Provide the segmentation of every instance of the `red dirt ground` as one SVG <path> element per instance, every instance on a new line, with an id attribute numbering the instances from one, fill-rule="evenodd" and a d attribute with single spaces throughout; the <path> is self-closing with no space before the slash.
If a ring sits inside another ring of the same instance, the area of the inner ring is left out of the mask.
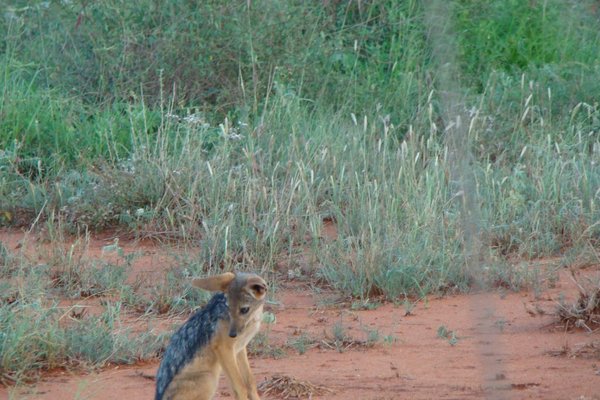
<path id="1" fill-rule="evenodd" d="M 576 350 L 587 344 L 600 343 L 599 333 L 566 332 L 555 324 L 553 313 L 560 294 L 573 299 L 578 292 L 564 270 L 556 287 L 536 296 L 530 291 L 433 297 L 419 301 L 408 316 L 403 306 L 384 304 L 372 310 L 352 310 L 349 303 L 334 304 L 335 293 L 315 290 L 303 282 L 290 280 L 280 283 L 270 310 L 276 315 L 276 322 L 269 327 L 263 326 L 271 346 L 285 348 L 286 355 L 276 359 L 259 355 L 250 358 L 258 382 L 282 374 L 328 388 L 331 392 L 312 397 L 327 400 L 364 399 L 600 399 L 600 360 L 597 352 L 592 358 Z M 60 372 L 46 375 L 38 384 L 18 389 L 0 387 L 0 398 L 52 400 L 83 399 L 152 399 L 154 391 L 154 382 L 151 378 L 156 372 L 158 361 L 139 365 L 111 367 L 95 372 Z M 152 245 L 123 242 L 122 246 L 126 253 L 142 250 L 143 255 L 136 260 L 134 272 L 159 270 L 172 264 L 172 252 Z M 333 327 L 336 323 L 342 325 L 347 336 L 359 341 L 367 339 L 367 331 L 379 332 L 379 340 L 372 348 L 349 342 L 340 347 L 350 346 L 341 352 L 326 345 L 333 337 Z M 314 339 L 315 344 L 302 355 L 285 343 L 304 334 Z M 0 240 L 11 249 L 16 248 L 23 234 L 0 231 Z M 102 256 L 101 248 L 113 241 L 108 238 L 91 240 L 89 255 Z M 456 344 L 438 336 L 438 329 L 442 326 L 456 334 Z M 232 399 L 223 376 L 217 398 Z M 598 274 L 600 269 L 596 266 L 588 269 L 591 274 Z M 284 398 L 271 393 L 263 399 Z"/>

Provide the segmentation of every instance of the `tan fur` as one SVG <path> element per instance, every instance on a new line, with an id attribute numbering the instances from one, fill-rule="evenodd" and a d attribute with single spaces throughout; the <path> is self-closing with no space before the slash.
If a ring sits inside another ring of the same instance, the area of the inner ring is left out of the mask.
<path id="1" fill-rule="evenodd" d="M 259 330 L 262 318 L 263 308 L 267 287 L 265 281 L 257 275 L 241 273 L 235 274 L 226 273 L 213 277 L 192 280 L 194 286 L 213 291 L 222 291 L 226 293 L 230 311 L 230 320 L 220 320 L 216 331 L 209 344 L 198 352 L 195 358 L 175 376 L 165 392 L 164 398 L 170 400 L 208 400 L 212 399 L 217 388 L 220 375 L 223 370 L 229 381 L 236 400 L 260 400 L 257 390 L 255 380 L 250 368 L 247 356 L 247 345 Z M 249 311 L 244 314 L 239 310 L 247 307 Z"/>

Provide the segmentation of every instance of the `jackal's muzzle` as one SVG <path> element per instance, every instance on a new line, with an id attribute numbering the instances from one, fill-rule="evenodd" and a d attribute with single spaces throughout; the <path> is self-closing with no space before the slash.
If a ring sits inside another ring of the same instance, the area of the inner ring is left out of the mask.
<path id="1" fill-rule="evenodd" d="M 230 318 L 230 323 L 229 336 L 230 338 L 234 338 L 237 337 L 237 329 L 233 321 L 231 321 L 231 316 Z"/>

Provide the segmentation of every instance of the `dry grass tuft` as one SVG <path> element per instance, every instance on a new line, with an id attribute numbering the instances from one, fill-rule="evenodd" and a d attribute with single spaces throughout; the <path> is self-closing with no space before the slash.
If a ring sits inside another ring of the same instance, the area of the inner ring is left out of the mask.
<path id="1" fill-rule="evenodd" d="M 272 394 L 280 397 L 284 399 L 312 399 L 314 395 L 321 395 L 333 391 L 325 387 L 314 385 L 308 382 L 295 379 L 295 378 L 284 375 L 273 375 L 270 379 L 266 379 L 258 385 L 258 389 L 262 392 L 263 395 Z"/>
<path id="2" fill-rule="evenodd" d="M 573 348 L 566 343 L 561 349 L 554 351 L 547 352 L 550 355 L 556 357 L 581 358 L 585 359 L 600 360 L 600 341 L 593 341 L 577 345 Z"/>
<path id="3" fill-rule="evenodd" d="M 592 332 L 600 327 L 600 286 L 597 281 L 595 282 L 588 278 L 583 284 L 580 279 L 576 277 L 575 273 L 571 270 L 571 277 L 579 290 L 579 296 L 577 300 L 574 304 L 567 304 L 563 301 L 559 302 L 556 313 L 561 323 L 565 324 L 567 329 L 574 328 L 583 328 L 590 332 Z"/>
<path id="4" fill-rule="evenodd" d="M 571 357 L 575 358 L 579 358 L 600 360 L 600 341 L 594 341 L 586 343 L 577 346 L 573 349 L 571 353 Z"/>

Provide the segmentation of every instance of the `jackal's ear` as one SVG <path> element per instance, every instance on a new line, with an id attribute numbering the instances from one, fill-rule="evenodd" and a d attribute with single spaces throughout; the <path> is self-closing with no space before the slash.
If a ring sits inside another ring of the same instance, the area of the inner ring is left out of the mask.
<path id="1" fill-rule="evenodd" d="M 204 289 L 210 291 L 219 291 L 223 292 L 227 291 L 228 287 L 235 277 L 235 273 L 227 272 L 225 273 L 205 278 L 196 278 L 192 280 L 193 286 Z"/>
<path id="2" fill-rule="evenodd" d="M 265 281 L 261 278 L 257 276 L 254 276 L 249 278 L 246 284 L 246 287 L 252 296 L 258 300 L 261 300 L 266 294 L 267 290 L 267 286 Z"/>

